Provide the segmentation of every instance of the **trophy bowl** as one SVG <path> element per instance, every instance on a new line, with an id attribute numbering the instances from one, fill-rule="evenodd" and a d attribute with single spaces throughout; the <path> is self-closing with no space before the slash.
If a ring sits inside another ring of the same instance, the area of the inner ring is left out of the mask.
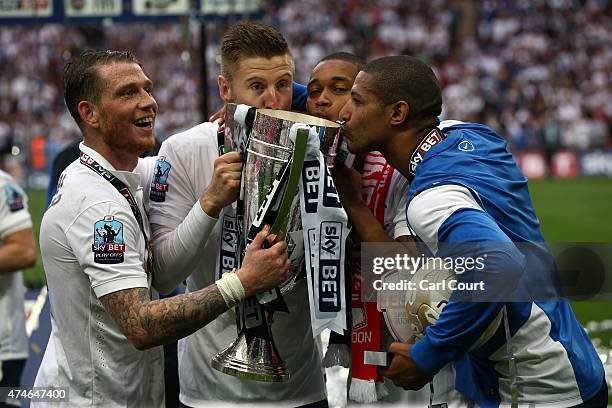
<path id="1" fill-rule="evenodd" d="M 227 104 L 225 127 L 225 151 L 236 150 L 242 152 L 244 158 L 241 197 L 238 204 L 237 219 L 241 218 L 243 227 L 238 239 L 240 252 L 248 245 L 249 228 L 257 217 L 259 211 L 273 187 L 273 183 L 282 170 L 286 170 L 295 148 L 289 133 L 294 124 L 304 124 L 318 133 L 322 153 L 328 165 L 333 164 L 341 143 L 340 124 L 308 115 L 278 110 L 262 109 L 255 110 L 245 105 Z M 289 258 L 295 266 L 293 276 L 276 290 L 257 297 L 246 299 L 237 306 L 237 320 L 238 338 L 213 358 L 212 367 L 227 374 L 256 381 L 275 382 L 287 381 L 291 375 L 278 353 L 272 337 L 270 327 L 274 311 L 289 310 L 274 306 L 278 300 L 284 305 L 282 295 L 289 296 L 304 263 L 304 245 L 302 221 L 297 183 L 291 192 L 288 186 L 283 195 L 283 201 L 292 200 L 287 214 L 280 212 L 274 222 L 272 233 L 282 233 L 287 243 Z M 274 226 L 279 226 L 275 231 Z"/>
<path id="2" fill-rule="evenodd" d="M 244 226 L 251 225 L 276 176 L 291 156 L 294 146 L 289 137 L 289 130 L 295 123 L 301 123 L 315 128 L 319 136 L 322 151 L 328 163 L 335 159 L 340 140 L 340 125 L 334 122 L 308 115 L 278 110 L 258 109 L 256 113 L 249 140 L 247 157 L 244 170 L 245 195 L 244 200 Z M 286 221 L 286 226 L 283 230 L 288 247 L 289 258 L 295 267 L 296 274 L 300 271 L 304 260 L 304 249 L 301 214 L 297 190 L 292 192 L 285 192 L 295 197 Z M 281 292 L 285 292 L 291 289 L 295 281 L 295 276 L 281 286 Z"/>

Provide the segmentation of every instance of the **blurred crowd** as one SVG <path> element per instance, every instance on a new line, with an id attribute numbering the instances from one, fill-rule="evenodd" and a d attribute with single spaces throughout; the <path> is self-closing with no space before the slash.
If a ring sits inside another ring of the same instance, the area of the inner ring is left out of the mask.
<path id="1" fill-rule="evenodd" d="M 612 147 L 610 124 L 612 116 L 612 17 L 610 1 L 602 0 L 481 0 L 477 1 L 441 0 L 410 2 L 399 0 L 350 0 L 331 2 L 320 0 L 277 1 L 266 15 L 270 22 L 280 27 L 300 64 L 299 77 L 303 82 L 317 60 L 328 52 L 341 49 L 354 52 L 367 60 L 381 56 L 395 54 L 407 54 L 420 56 L 435 67 L 444 90 L 444 118 L 483 122 L 507 136 L 514 150 L 535 147 L 554 150 L 560 146 L 576 149 Z"/>
<path id="2" fill-rule="evenodd" d="M 47 165 L 62 147 L 80 137 L 80 132 L 63 103 L 63 69 L 65 62 L 74 54 L 85 48 L 108 49 L 131 49 L 141 61 L 146 72 L 154 81 L 154 93 L 162 112 L 158 117 L 156 123 L 157 132 L 162 139 L 180 130 L 185 129 L 202 120 L 200 79 L 201 63 L 199 42 L 200 30 L 198 23 L 187 19 L 184 23 L 164 24 L 134 24 L 105 22 L 99 26 L 84 26 L 80 27 L 56 24 L 36 26 L 5 26 L 0 29 L 0 140 L 0 152 L 9 153 L 10 146 L 19 146 L 22 152 L 31 153 L 24 156 L 31 167 L 34 162 L 33 152 L 28 151 L 32 140 L 41 137 L 45 138 L 44 154 Z"/>
<path id="3" fill-rule="evenodd" d="M 611 86 L 612 82 L 612 14 L 609 0 L 430 0 L 426 1 L 380 0 L 374 2 L 366 0 L 270 0 L 262 3 L 263 11 L 257 15 L 264 21 L 279 28 L 286 37 L 297 62 L 297 81 L 306 82 L 310 71 L 321 57 L 333 51 L 350 51 L 367 60 L 381 56 L 401 53 L 419 56 L 435 67 L 444 91 L 444 118 L 484 122 L 506 136 L 512 149 L 540 148 L 550 152 L 562 147 L 577 150 L 612 147 L 610 127 L 612 112 Z M 231 16 L 220 19 L 206 19 L 202 28 L 199 21 L 186 17 L 179 23 L 114 23 L 110 20 L 97 27 L 80 27 L 54 24 L 37 26 L 4 26 L 0 31 L 0 150 L 12 144 L 27 146 L 32 137 L 39 135 L 47 138 L 46 154 L 51 158 L 62 145 L 78 136 L 78 131 L 62 103 L 62 71 L 65 60 L 83 47 L 132 49 L 142 61 L 146 71 L 156 84 L 154 92 L 160 106 L 157 127 L 159 139 L 200 122 L 221 106 L 217 89 L 217 47 L 226 28 L 242 16 Z M 206 86 L 201 85 L 201 38 L 206 38 Z"/>

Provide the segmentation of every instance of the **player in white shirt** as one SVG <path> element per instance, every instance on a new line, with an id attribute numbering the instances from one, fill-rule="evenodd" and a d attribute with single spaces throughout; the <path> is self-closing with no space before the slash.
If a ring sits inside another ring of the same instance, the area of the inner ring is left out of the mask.
<path id="1" fill-rule="evenodd" d="M 180 134 L 172 136 L 163 143 L 160 151 L 159 174 L 164 183 L 153 182 L 150 220 L 158 256 L 156 260 L 164 272 L 160 277 L 166 280 L 160 287 L 168 291 L 181 281 L 187 278 L 187 290 L 193 291 L 206 286 L 215 280 L 215 262 L 220 250 L 222 209 L 237 199 L 238 184 L 224 181 L 240 179 L 241 159 L 237 152 L 231 152 L 219 157 L 217 135 L 219 129 L 217 123 L 203 123 Z M 179 342 L 180 403 L 190 407 L 233 406 L 242 402 L 251 406 L 259 404 L 265 406 L 292 407 L 304 405 L 327 407 L 326 392 L 320 353 L 313 338 L 311 328 L 306 280 L 300 280 L 289 296 L 284 297 L 291 313 L 276 312 L 271 326 L 277 350 L 291 373 L 290 380 L 282 383 L 266 383 L 238 378 L 224 374 L 211 367 L 212 358 L 231 343 L 237 336 L 234 310 L 227 311 L 214 322 Z M 257 107 L 288 110 L 291 106 L 294 63 L 283 36 L 271 27 L 251 22 L 244 22 L 233 27 L 225 36 L 221 46 L 222 74 L 219 78 L 220 93 L 224 101 L 242 103 Z M 186 224 L 197 201 L 208 206 L 205 215 L 197 227 L 189 228 Z M 207 198 L 212 192 L 226 200 L 213 202 Z"/>
<path id="2" fill-rule="evenodd" d="M 152 95 L 152 84 L 131 52 L 106 51 L 86 51 L 67 65 L 65 73 L 65 97 L 67 106 L 83 133 L 80 159 L 71 164 L 61 176 L 57 192 L 41 223 L 41 248 L 51 302 L 52 334 L 35 386 L 69 387 L 69 406 L 164 407 L 163 358 L 160 345 L 188 335 L 212 320 L 246 296 L 275 286 L 287 278 L 290 266 L 284 243 L 277 243 L 268 249 L 261 249 L 267 230 L 259 235 L 255 246 L 247 254 L 242 268 L 215 283 L 189 294 L 158 301 L 151 287 L 152 274 L 150 245 L 147 239 L 150 234 L 144 206 L 138 164 L 143 165 L 137 156 L 154 145 L 154 123 L 158 106 Z"/>
<path id="3" fill-rule="evenodd" d="M 28 356 L 28 342 L 25 326 L 24 299 L 25 290 L 22 277 L 21 269 L 33 266 L 36 260 L 35 242 L 30 215 L 28 211 L 26 195 L 9 174 L 0 169 L 0 387 L 18 387 L 25 362 Z M 8 406 L 4 401 L 0 401 L 0 407 Z"/>

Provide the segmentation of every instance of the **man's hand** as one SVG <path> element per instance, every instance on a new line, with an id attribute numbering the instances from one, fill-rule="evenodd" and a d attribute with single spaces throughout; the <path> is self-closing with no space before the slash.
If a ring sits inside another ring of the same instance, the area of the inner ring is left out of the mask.
<path id="1" fill-rule="evenodd" d="M 336 163 L 332 172 L 333 178 L 342 204 L 345 209 L 356 204 L 361 205 L 365 205 L 362 195 L 361 182 L 361 174 L 352 168 L 349 168 L 342 163 Z"/>
<path id="2" fill-rule="evenodd" d="M 242 164 L 241 155 L 237 152 L 230 152 L 221 156 L 215 160 L 212 180 L 208 188 L 200 198 L 200 204 L 204 212 L 214 218 L 218 218 L 220 212 L 223 208 L 236 200 L 239 192 Z"/>
<path id="3" fill-rule="evenodd" d="M 393 358 L 389 367 L 381 372 L 382 375 L 392 380 L 394 384 L 408 390 L 418 390 L 432 380 L 432 378 L 420 370 L 416 365 L 410 356 L 410 345 L 406 343 L 398 343 L 396 342 L 391 344 L 388 351 L 394 354 Z"/>
<path id="4" fill-rule="evenodd" d="M 268 236 L 270 228 L 266 225 L 263 230 L 259 232 L 247 249 L 244 260 L 241 267 L 236 273 L 240 280 L 244 288 L 246 297 L 269 290 L 279 285 L 287 280 L 291 275 L 292 264 L 288 258 L 286 241 L 281 241 L 277 242 L 268 249 L 263 249 L 264 242 Z"/>

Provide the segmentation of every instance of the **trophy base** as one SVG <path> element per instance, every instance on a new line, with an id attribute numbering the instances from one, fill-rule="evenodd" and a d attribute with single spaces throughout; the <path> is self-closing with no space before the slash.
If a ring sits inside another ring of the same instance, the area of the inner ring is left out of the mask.
<path id="1" fill-rule="evenodd" d="M 236 340 L 228 347 L 217 354 L 213 359 L 211 364 L 213 368 L 226 374 L 241 378 L 258 381 L 267 382 L 284 382 L 289 380 L 290 376 L 289 371 L 278 355 L 271 341 L 271 340 L 258 337 L 253 338 L 249 344 L 247 344 L 245 333 L 241 332 Z"/>

